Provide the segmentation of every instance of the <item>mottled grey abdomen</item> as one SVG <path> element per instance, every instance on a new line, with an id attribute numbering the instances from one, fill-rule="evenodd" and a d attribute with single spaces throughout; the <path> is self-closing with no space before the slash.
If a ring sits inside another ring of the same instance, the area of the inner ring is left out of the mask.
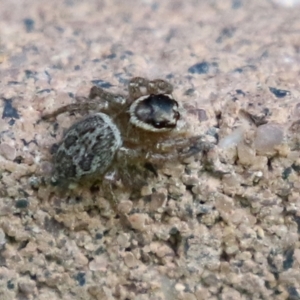
<path id="1" fill-rule="evenodd" d="M 84 177 L 95 177 L 103 175 L 112 163 L 115 155 L 118 150 L 122 145 L 122 141 L 119 130 L 108 115 L 101 113 L 95 113 L 97 114 L 90 115 L 71 126 L 65 134 L 54 157 L 54 173 L 52 178 L 52 182 L 59 185 L 68 182 L 77 182 Z"/>

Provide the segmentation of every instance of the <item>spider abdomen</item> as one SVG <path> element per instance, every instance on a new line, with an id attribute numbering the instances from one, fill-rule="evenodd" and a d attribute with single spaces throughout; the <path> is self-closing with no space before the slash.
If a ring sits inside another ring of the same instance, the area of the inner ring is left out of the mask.
<path id="1" fill-rule="evenodd" d="M 102 176 L 110 166 L 116 153 L 121 146 L 122 142 L 120 131 L 109 116 L 103 113 L 95 113 L 97 114 L 90 115 L 71 126 L 64 135 L 64 136 L 60 144 L 54 157 L 54 173 L 52 177 L 52 183 L 60 185 L 66 183 L 79 181 L 84 177 L 89 178 Z"/>

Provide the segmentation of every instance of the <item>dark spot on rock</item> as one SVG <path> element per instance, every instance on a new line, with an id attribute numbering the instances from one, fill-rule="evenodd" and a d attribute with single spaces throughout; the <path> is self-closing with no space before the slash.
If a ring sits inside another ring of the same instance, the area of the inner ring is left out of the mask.
<path id="1" fill-rule="evenodd" d="M 286 180 L 288 178 L 292 171 L 292 168 L 290 167 L 286 168 L 282 173 L 282 179 Z"/>
<path id="2" fill-rule="evenodd" d="M 96 233 L 95 237 L 97 240 L 101 240 L 103 238 L 103 234 L 101 233 Z"/>
<path id="3" fill-rule="evenodd" d="M 21 200 L 17 200 L 15 204 L 16 209 L 17 208 L 22 208 L 20 209 L 24 208 L 27 208 L 29 204 L 28 200 L 24 199 L 19 199 Z"/>
<path id="4" fill-rule="evenodd" d="M 147 195 L 143 197 L 143 201 L 146 203 L 150 203 L 151 201 L 151 195 Z"/>
<path id="5" fill-rule="evenodd" d="M 234 69 L 233 72 L 242 73 L 245 71 L 254 70 L 256 70 L 257 69 L 255 65 L 248 65 L 244 66 Z"/>
<path id="6" fill-rule="evenodd" d="M 300 235 L 300 216 L 294 216 L 294 219 L 298 226 L 298 232 Z"/>
<path id="7" fill-rule="evenodd" d="M 24 160 L 22 156 L 18 156 L 12 161 L 18 164 L 21 164 L 23 161 Z"/>
<path id="8" fill-rule="evenodd" d="M 133 52 L 131 51 L 124 51 L 122 55 L 120 57 L 121 60 L 123 60 L 127 58 L 128 56 L 132 56 L 133 54 Z"/>
<path id="9" fill-rule="evenodd" d="M 18 189 L 20 195 L 21 195 L 25 198 L 29 197 L 30 195 L 28 192 L 21 188 Z"/>
<path id="10" fill-rule="evenodd" d="M 77 71 L 81 69 L 82 68 L 78 65 L 77 64 L 74 68 L 75 71 Z"/>
<path id="11" fill-rule="evenodd" d="M 52 234 L 56 234 L 55 235 L 59 234 L 60 231 L 64 229 L 64 226 L 53 218 L 45 217 L 44 224 L 44 226 L 45 230 Z"/>
<path id="12" fill-rule="evenodd" d="M 232 0 L 232 7 L 231 5 L 232 9 L 238 9 L 243 6 L 242 0 Z"/>
<path id="13" fill-rule="evenodd" d="M 272 287 L 269 281 L 265 281 L 265 283 L 264 284 L 267 289 L 272 289 Z"/>
<path id="14" fill-rule="evenodd" d="M 184 95 L 190 96 L 194 94 L 195 93 L 195 89 L 194 88 L 191 88 L 187 89 L 184 93 Z"/>
<path id="15" fill-rule="evenodd" d="M 288 288 L 289 296 L 288 300 L 299 300 L 300 298 L 300 296 L 296 288 L 292 286 L 289 286 Z"/>
<path id="16" fill-rule="evenodd" d="M 50 83 L 52 79 L 52 78 L 49 72 L 48 71 L 44 71 L 44 72 L 47 77 L 47 83 L 49 83 L 50 85 Z"/>
<path id="17" fill-rule="evenodd" d="M 261 55 L 260 57 L 261 59 L 266 58 L 270 57 L 269 56 L 269 51 L 267 50 L 265 50 Z"/>
<path id="18" fill-rule="evenodd" d="M 49 93 L 53 90 L 51 89 L 43 89 L 38 91 L 37 90 L 37 94 L 45 93 Z"/>
<path id="19" fill-rule="evenodd" d="M 293 257 L 294 253 L 294 249 L 290 249 L 286 250 L 284 254 L 285 260 L 283 262 L 283 266 L 284 270 L 286 270 L 292 267 L 293 265 L 294 259 Z"/>
<path id="20" fill-rule="evenodd" d="M 13 280 L 8 280 L 7 283 L 7 287 L 10 291 L 11 290 L 15 288 L 15 284 L 11 281 Z"/>
<path id="21" fill-rule="evenodd" d="M 117 55 L 114 53 L 112 53 L 104 57 L 106 59 L 112 59 L 116 58 Z"/>
<path id="22" fill-rule="evenodd" d="M 300 165 L 296 165 L 295 163 L 291 166 L 292 168 L 295 172 L 300 173 Z"/>
<path id="23" fill-rule="evenodd" d="M 266 115 L 264 116 L 268 116 L 272 114 L 271 113 L 269 109 L 270 108 L 263 108 L 262 112 Z"/>
<path id="24" fill-rule="evenodd" d="M 2 116 L 2 119 L 7 118 L 5 117 L 19 119 L 20 117 L 17 110 L 12 105 L 12 99 L 3 99 L 4 101 L 4 108 Z"/>
<path id="25" fill-rule="evenodd" d="M 243 96 L 247 96 L 246 95 L 241 89 L 237 89 L 236 92 L 238 94 Z"/>
<path id="26" fill-rule="evenodd" d="M 124 54 L 132 56 L 134 53 L 132 51 L 128 50 L 127 50 L 123 52 L 125 53 Z"/>
<path id="27" fill-rule="evenodd" d="M 15 124 L 15 120 L 13 119 L 12 119 L 7 123 L 11 126 L 13 126 Z"/>
<path id="28" fill-rule="evenodd" d="M 29 70 L 25 70 L 24 73 L 25 71 L 25 75 L 27 79 L 32 78 L 36 79 L 37 72 Z"/>
<path id="29" fill-rule="evenodd" d="M 188 72 L 194 74 L 204 74 L 208 73 L 210 67 L 210 63 L 203 61 L 205 62 L 198 63 L 192 66 L 188 69 Z"/>
<path id="30" fill-rule="evenodd" d="M 17 81 L 8 81 L 8 85 L 17 85 L 21 83 Z"/>
<path id="31" fill-rule="evenodd" d="M 274 291 L 274 295 L 278 295 L 282 294 L 282 291 L 277 289 L 277 287 Z"/>
<path id="32" fill-rule="evenodd" d="M 222 43 L 224 40 L 232 37 L 235 31 L 235 28 L 223 28 L 221 32 L 219 37 L 217 38 L 216 42 L 218 43 Z"/>
<path id="33" fill-rule="evenodd" d="M 234 72 L 238 73 L 242 73 L 243 72 L 243 68 L 237 68 L 233 70 Z"/>
<path id="34" fill-rule="evenodd" d="M 21 242 L 18 247 L 18 249 L 17 247 L 18 251 L 22 250 L 22 249 L 26 248 L 29 242 L 29 240 L 24 240 L 26 241 L 21 241 Z"/>
<path id="35" fill-rule="evenodd" d="M 124 73 L 116 73 L 115 76 L 118 79 L 119 83 L 126 85 L 128 85 L 129 81 L 128 79 L 124 78 Z"/>
<path id="36" fill-rule="evenodd" d="M 267 257 L 267 261 L 269 266 L 269 270 L 276 276 L 278 276 L 278 272 L 279 272 L 278 268 L 276 264 L 276 258 L 278 254 L 277 254 L 276 250 L 272 249 L 269 253 Z"/>
<path id="37" fill-rule="evenodd" d="M 86 282 L 85 275 L 85 273 L 83 272 L 79 272 L 75 277 L 75 279 L 78 283 L 80 286 L 84 286 Z"/>
<path id="38" fill-rule="evenodd" d="M 270 92 L 272 92 L 277 98 L 281 98 L 285 97 L 285 96 L 290 94 L 291 93 L 287 90 L 283 90 L 271 87 L 269 87 Z"/>
<path id="39" fill-rule="evenodd" d="M 69 150 L 70 148 L 71 147 L 75 145 L 78 139 L 77 136 L 72 135 L 68 135 L 64 140 L 64 142 L 63 142 L 66 149 Z"/>
<path id="40" fill-rule="evenodd" d="M 183 239 L 181 234 L 176 227 L 173 227 L 169 232 L 170 236 L 167 242 L 176 254 L 178 254 L 179 247 L 182 245 Z"/>
<path id="41" fill-rule="evenodd" d="M 32 32 L 34 29 L 35 21 L 30 18 L 25 18 L 23 21 L 27 33 Z"/>
<path id="42" fill-rule="evenodd" d="M 185 174 L 190 175 L 192 175 L 192 170 L 190 168 L 186 167 L 185 170 Z"/>
<path id="43" fill-rule="evenodd" d="M 99 79 L 100 80 L 92 80 L 91 82 L 95 85 L 102 88 L 109 88 L 113 86 L 113 85 L 108 82 L 104 81 Z"/>
<path id="44" fill-rule="evenodd" d="M 25 139 L 21 139 L 22 143 L 23 141 L 24 146 L 28 146 L 32 143 L 36 145 L 38 145 L 36 140 L 34 140 L 34 139 L 27 142 Z"/>
<path id="45" fill-rule="evenodd" d="M 101 246 L 95 250 L 95 254 L 98 255 L 100 255 L 106 252 L 105 249 Z"/>
<path id="46" fill-rule="evenodd" d="M 221 255 L 220 254 L 220 259 L 221 261 L 225 261 L 230 262 L 231 258 L 229 254 L 227 254 L 227 253 L 223 248 Z"/>

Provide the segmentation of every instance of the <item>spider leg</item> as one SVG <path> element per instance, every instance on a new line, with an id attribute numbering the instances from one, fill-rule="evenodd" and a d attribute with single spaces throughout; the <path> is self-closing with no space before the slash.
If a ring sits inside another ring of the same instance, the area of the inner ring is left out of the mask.
<path id="1" fill-rule="evenodd" d="M 119 94 L 115 94 L 108 92 L 97 86 L 93 86 L 90 91 L 89 98 L 83 97 L 75 97 L 78 102 L 66 105 L 59 108 L 55 111 L 44 115 L 42 117 L 43 120 L 46 120 L 54 118 L 59 115 L 66 112 L 74 113 L 75 112 L 86 112 L 90 110 L 103 111 L 111 109 L 114 110 L 118 109 L 120 105 L 124 105 L 126 102 L 126 98 Z"/>
<path id="2" fill-rule="evenodd" d="M 150 94 L 171 94 L 173 91 L 173 87 L 170 83 L 166 81 L 161 79 L 157 79 L 150 81 L 142 77 L 135 77 L 130 80 L 129 86 L 128 86 L 130 98 L 134 100 L 137 99 L 142 96 Z"/>
<path id="3" fill-rule="evenodd" d="M 53 119 L 54 118 L 63 113 L 67 112 L 72 113 L 82 111 L 94 110 L 98 109 L 99 111 L 100 107 L 99 103 L 93 101 L 93 102 L 87 100 L 89 99 L 85 98 L 84 99 L 88 101 L 84 102 L 79 102 L 66 105 L 59 108 L 53 112 L 47 114 L 47 113 L 42 115 L 42 119 L 45 120 Z"/>
<path id="4" fill-rule="evenodd" d="M 131 79 L 128 86 L 129 94 L 130 98 L 134 100 L 135 100 L 147 94 L 148 94 L 148 89 L 149 81 L 146 79 L 142 77 L 135 77 Z"/>
<path id="5" fill-rule="evenodd" d="M 147 153 L 140 151 L 124 147 L 121 147 L 118 152 L 117 157 L 118 162 L 117 166 L 117 173 L 120 177 L 122 183 L 125 189 L 129 188 L 133 192 L 140 192 L 141 188 L 147 184 L 147 181 L 150 177 L 157 176 L 156 168 L 146 159 Z"/>
<path id="6" fill-rule="evenodd" d="M 164 80 L 160 79 L 156 79 L 154 80 L 149 82 L 148 87 L 148 94 L 171 94 L 173 91 L 173 85 L 168 82 Z"/>
<path id="7" fill-rule="evenodd" d="M 206 136 L 200 135 L 198 136 L 194 136 L 186 138 L 183 138 L 171 139 L 157 144 L 157 149 L 160 151 L 165 152 L 169 152 L 175 149 L 179 150 L 182 149 L 189 147 L 195 147 L 199 148 L 199 151 L 203 151 L 205 149 L 202 149 L 205 143 L 203 139 Z"/>
<path id="8" fill-rule="evenodd" d="M 116 94 L 106 91 L 100 87 L 96 86 L 93 86 L 90 91 L 89 98 L 90 99 L 100 98 L 100 99 L 105 101 L 109 104 L 118 106 L 119 105 L 123 105 L 126 103 L 126 99 L 123 95 L 119 94 Z"/>
<path id="9" fill-rule="evenodd" d="M 145 160 L 146 155 L 143 152 L 125 147 L 121 147 L 118 152 L 117 155 L 117 160 L 120 161 L 124 162 L 125 164 L 129 162 L 130 161 L 141 160 L 141 161 Z"/>
<path id="10" fill-rule="evenodd" d="M 157 149 L 161 153 L 151 152 L 147 152 L 139 150 L 130 149 L 125 147 L 120 147 L 118 154 L 118 160 L 126 163 L 131 160 L 134 161 L 139 161 L 144 163 L 148 162 L 156 164 L 166 161 L 171 161 L 182 160 L 201 152 L 208 152 L 213 146 L 212 144 L 202 140 L 203 136 L 195 136 L 184 139 L 178 139 L 170 143 L 160 144 Z"/>
<path id="11" fill-rule="evenodd" d="M 161 153 L 148 153 L 147 160 L 153 163 L 157 163 L 163 161 L 169 161 L 182 160 L 197 154 L 201 152 L 207 153 L 213 146 L 212 144 L 203 140 L 203 136 L 194 136 L 188 138 L 171 140 L 171 142 L 167 142 L 159 144 L 157 149 L 161 151 Z"/>

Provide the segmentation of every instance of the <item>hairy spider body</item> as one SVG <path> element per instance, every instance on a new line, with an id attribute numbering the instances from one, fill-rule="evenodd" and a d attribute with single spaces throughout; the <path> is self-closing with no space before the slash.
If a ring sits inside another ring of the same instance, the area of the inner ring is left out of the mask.
<path id="1" fill-rule="evenodd" d="M 51 180 L 54 185 L 61 185 L 83 181 L 93 182 L 101 178 L 110 170 L 118 170 L 125 184 L 134 185 L 135 181 L 126 169 L 134 169 L 133 176 L 138 176 L 140 168 L 136 166 L 148 163 L 160 163 L 166 160 L 174 160 L 187 157 L 204 149 L 200 137 L 183 137 L 176 131 L 177 123 L 180 118 L 179 105 L 172 95 L 173 88 L 170 83 L 159 79 L 151 81 L 140 77 L 134 77 L 129 84 L 129 96 L 116 95 L 105 91 L 101 88 L 95 86 L 91 88 L 89 98 L 77 103 L 65 106 L 50 114 L 44 115 L 42 119 L 49 119 L 65 112 L 99 111 L 97 113 L 89 114 L 70 127 L 64 135 L 54 156 L 54 172 Z"/>
<path id="2" fill-rule="evenodd" d="M 122 146 L 122 141 L 119 129 L 117 127 L 109 116 L 103 113 L 96 113 L 81 120 L 70 127 L 65 134 L 54 157 L 55 172 L 51 179 L 54 184 L 67 180 L 70 181 L 77 181 L 84 177 L 88 178 L 90 176 L 102 176 L 111 164 L 117 151 Z"/>

